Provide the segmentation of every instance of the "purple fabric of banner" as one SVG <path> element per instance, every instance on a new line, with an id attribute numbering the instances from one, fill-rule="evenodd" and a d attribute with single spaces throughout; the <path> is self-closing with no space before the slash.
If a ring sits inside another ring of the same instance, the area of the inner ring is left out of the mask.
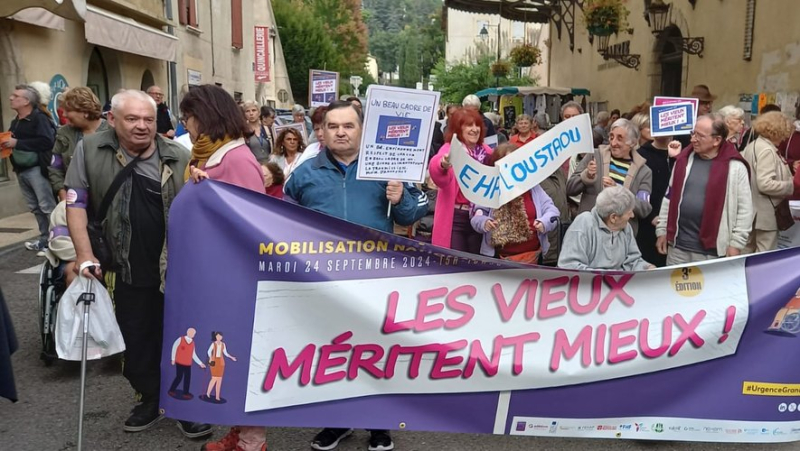
<path id="1" fill-rule="evenodd" d="M 526 266 L 443 249 L 366 228 L 220 182 L 206 181 L 185 187 L 171 207 L 168 237 L 169 263 L 167 273 L 162 369 L 161 404 L 169 417 L 218 424 L 314 427 L 402 428 L 421 430 L 482 433 L 498 432 L 495 423 L 499 392 L 423 395 L 382 395 L 246 413 L 244 405 L 258 281 L 316 281 L 395 277 L 400 285 L 403 277 L 516 268 Z M 770 422 L 799 422 L 800 411 L 779 412 L 779 402 L 799 401 L 800 397 L 755 396 L 742 394 L 743 381 L 798 383 L 798 338 L 765 333 L 776 315 L 800 286 L 800 249 L 791 249 L 747 258 L 746 269 L 750 307 L 748 322 L 735 355 L 665 371 L 580 385 L 511 392 L 503 434 L 514 433 L 514 416 L 583 419 L 630 417 L 681 418 Z M 376 240 L 389 240 L 389 252 L 381 252 L 379 257 L 432 257 L 432 266 L 367 272 L 346 271 L 330 274 L 303 271 L 305 261 L 379 256 L 377 252 L 363 254 L 258 256 L 261 242 Z M 222 331 L 229 353 L 240 359 L 236 362 L 226 361 L 223 391 L 224 403 L 202 401 L 211 376 L 209 371 L 192 364 L 191 399 L 178 399 L 166 393 L 176 376 L 176 367 L 170 364 L 173 345 L 190 327 L 197 329 L 195 352 L 205 362 L 212 331 Z M 259 272 L 259 261 L 292 266 L 298 264 L 297 272 Z M 447 260 L 459 259 L 458 266 L 435 264 Z M 395 245 L 413 247 L 417 250 L 394 251 Z"/>

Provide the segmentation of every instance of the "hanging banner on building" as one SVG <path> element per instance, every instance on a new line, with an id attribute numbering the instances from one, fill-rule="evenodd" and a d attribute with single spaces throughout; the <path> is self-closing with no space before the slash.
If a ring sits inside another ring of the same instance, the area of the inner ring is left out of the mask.
<path id="1" fill-rule="evenodd" d="M 588 114 L 583 114 L 561 122 L 536 139 L 524 145 L 491 166 L 484 165 L 471 158 L 464 147 L 454 135 L 450 149 L 450 160 L 453 166 L 454 174 L 462 193 L 471 203 L 491 208 L 496 208 L 512 200 L 540 183 L 561 167 L 572 155 L 594 152 L 591 122 Z"/>
<path id="2" fill-rule="evenodd" d="M 255 54 L 254 63 L 255 82 L 258 83 L 270 82 L 269 27 L 263 26 L 254 26 L 254 50 Z"/>
<path id="3" fill-rule="evenodd" d="M 309 108 L 313 108 L 327 105 L 337 99 L 339 83 L 339 74 L 336 72 L 317 70 L 309 70 Z"/>
<path id="4" fill-rule="evenodd" d="M 367 89 L 367 105 L 364 123 L 357 176 L 359 180 L 370 180 L 385 181 L 396 180 L 410 182 L 423 183 L 427 175 L 427 166 L 434 125 L 438 108 L 440 93 L 438 92 L 399 88 L 376 85 L 370 85 Z"/>
<path id="5" fill-rule="evenodd" d="M 683 103 L 675 103 L 658 106 L 651 106 L 650 111 L 651 135 L 655 137 L 664 136 L 673 136 L 690 134 L 694 129 L 696 118 L 696 112 L 693 104 L 688 101 Z"/>
<path id="6" fill-rule="evenodd" d="M 341 427 L 554 436 L 732 442 L 786 442 L 800 440 L 800 386 L 795 358 L 800 324 L 800 273 L 784 270 L 800 266 L 799 249 L 636 273 L 567 271 L 529 266 L 456 252 L 369 229 L 223 183 L 206 181 L 185 186 L 172 206 L 168 236 L 170 263 L 166 287 L 161 404 L 169 417 L 209 423 L 299 427 Z"/>

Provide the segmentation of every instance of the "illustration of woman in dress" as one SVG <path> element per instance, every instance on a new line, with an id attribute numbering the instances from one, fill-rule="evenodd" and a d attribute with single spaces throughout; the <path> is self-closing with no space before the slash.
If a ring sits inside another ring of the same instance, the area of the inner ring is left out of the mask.
<path id="1" fill-rule="evenodd" d="M 223 376 L 225 369 L 225 356 L 234 362 L 238 360 L 229 354 L 225 345 L 222 332 L 215 330 L 212 334 L 212 343 L 208 349 L 209 365 L 211 373 L 211 379 L 208 386 L 206 394 L 202 399 L 209 402 L 224 403 L 225 401 L 220 395 Z M 212 401 L 211 393 L 216 386 L 216 392 L 215 397 Z"/>

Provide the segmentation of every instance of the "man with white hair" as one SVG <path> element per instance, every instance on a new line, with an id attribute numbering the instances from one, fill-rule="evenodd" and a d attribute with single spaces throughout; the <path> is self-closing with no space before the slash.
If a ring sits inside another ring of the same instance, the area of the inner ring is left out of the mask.
<path id="1" fill-rule="evenodd" d="M 78 269 L 86 276 L 100 279 L 103 273 L 113 272 L 114 282 L 110 286 L 115 302 L 116 317 L 126 345 L 123 374 L 141 398 L 141 403 L 133 409 L 123 428 L 126 432 L 144 431 L 164 417 L 159 411 L 160 379 L 164 301 L 163 286 L 166 263 L 166 226 L 169 208 L 184 183 L 183 176 L 189 157 L 179 144 L 156 133 L 157 109 L 155 101 L 144 92 L 130 90 L 114 95 L 108 119 L 111 129 L 85 136 L 77 146 L 65 180 L 67 191 L 67 223 L 77 256 L 76 263 L 83 267 L 94 264 L 88 268 Z M 103 225 L 98 232 L 107 239 L 110 255 L 102 268 L 90 241 L 88 228 L 89 218 Z M 179 427 L 186 437 L 196 438 L 211 434 L 210 425 L 179 421 Z M 100 210 L 108 194 L 110 200 L 104 219 Z"/>
<path id="2" fill-rule="evenodd" d="M 18 114 L 12 122 L 9 130 L 12 134 L 11 138 L 0 142 L 0 148 L 5 151 L 12 150 L 11 159 L 12 167 L 17 174 L 19 186 L 29 209 L 36 218 L 40 234 L 36 240 L 26 242 L 25 246 L 28 250 L 43 251 L 47 246 L 49 231 L 49 217 L 57 204 L 48 177 L 48 169 L 55 140 L 55 126 L 40 108 L 41 98 L 39 92 L 30 85 L 17 85 L 9 98 L 11 108 Z"/>
<path id="3" fill-rule="evenodd" d="M 462 102 L 462 107 L 476 110 L 481 116 L 485 125 L 486 133 L 483 141 L 492 148 L 496 147 L 498 143 L 497 133 L 493 123 L 481 111 L 481 101 L 476 95 L 470 94 L 465 97 Z"/>
<path id="4" fill-rule="evenodd" d="M 604 190 L 599 194 L 592 210 L 578 215 L 569 228 L 565 236 L 562 250 L 558 262 L 560 268 L 583 270 L 616 270 L 631 271 L 652 269 L 656 267 L 643 259 L 629 221 L 633 218 L 636 199 L 632 192 L 621 186 L 614 186 Z"/>

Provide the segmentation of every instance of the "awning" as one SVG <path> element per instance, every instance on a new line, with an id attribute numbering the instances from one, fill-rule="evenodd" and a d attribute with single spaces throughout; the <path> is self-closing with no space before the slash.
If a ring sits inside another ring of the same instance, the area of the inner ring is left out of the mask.
<path id="1" fill-rule="evenodd" d="M 510 20 L 522 22 L 547 23 L 550 19 L 554 8 L 558 8 L 557 4 L 560 0 L 445 0 L 446 7 L 466 12 L 482 14 L 498 14 L 504 18 Z"/>
<path id="2" fill-rule="evenodd" d="M 0 17 L 8 17 L 28 8 L 42 8 L 52 13 L 67 19 L 79 22 L 84 22 L 87 9 L 86 0 L 5 0 L 0 2 Z"/>
<path id="3" fill-rule="evenodd" d="M 583 88 L 565 88 L 557 87 L 535 86 L 522 86 L 518 87 L 506 87 L 488 88 L 475 93 L 478 98 L 501 95 L 528 95 L 532 94 L 537 95 L 563 95 L 590 96 L 590 90 Z"/>
<path id="4" fill-rule="evenodd" d="M 93 44 L 147 57 L 162 60 L 176 62 L 178 50 L 178 41 L 177 37 L 127 18 L 90 5 L 87 8 L 85 31 L 85 35 L 88 42 Z"/>
<path id="5" fill-rule="evenodd" d="M 22 10 L 9 17 L 17 21 L 23 22 L 42 27 L 61 31 L 65 30 L 66 19 L 56 15 L 42 8 L 35 7 Z"/>

